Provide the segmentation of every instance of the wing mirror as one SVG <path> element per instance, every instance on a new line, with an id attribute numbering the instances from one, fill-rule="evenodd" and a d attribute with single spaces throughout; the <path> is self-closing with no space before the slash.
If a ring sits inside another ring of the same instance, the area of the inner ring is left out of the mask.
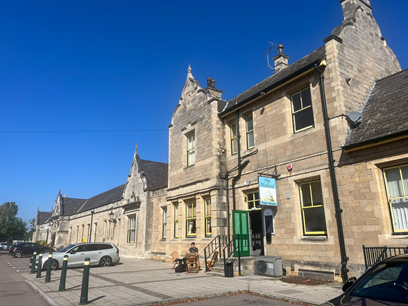
<path id="1" fill-rule="evenodd" d="M 344 292 L 348 291 L 346 290 L 351 287 L 351 285 L 355 283 L 357 279 L 355 278 L 357 277 L 352 277 L 348 279 L 344 284 L 342 288 L 342 291 Z"/>

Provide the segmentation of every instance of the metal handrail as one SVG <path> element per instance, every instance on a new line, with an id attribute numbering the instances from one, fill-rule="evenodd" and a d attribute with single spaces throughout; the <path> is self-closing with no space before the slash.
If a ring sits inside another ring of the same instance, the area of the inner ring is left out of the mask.
<path id="1" fill-rule="evenodd" d="M 380 247 L 365 247 L 365 245 L 363 245 L 363 250 L 365 265 L 366 270 L 383 260 L 387 258 L 392 256 L 404 254 L 408 254 L 408 246 L 406 247 L 386 247 L 388 246 Z"/>
<path id="2" fill-rule="evenodd" d="M 219 260 L 221 257 L 221 251 L 222 245 L 226 243 L 227 237 L 226 235 L 217 235 L 204 249 L 204 261 L 206 269 L 206 272 L 209 271 L 208 264 L 208 259 L 213 257 L 214 252 L 218 250 L 219 254 L 218 253 Z M 218 241 L 218 246 L 217 243 L 217 239 Z"/>
<path id="3" fill-rule="evenodd" d="M 240 236 L 242 235 L 236 234 L 235 233 L 232 237 L 232 238 L 229 243 L 225 246 L 223 250 L 224 266 L 224 271 L 227 262 L 237 249 L 238 249 L 238 263 L 239 275 L 241 275 L 241 259 Z M 236 240 L 237 242 L 237 244 L 234 248 L 234 244 L 235 238 L 237 238 Z M 227 256 L 225 256 L 225 251 L 227 248 Z"/>

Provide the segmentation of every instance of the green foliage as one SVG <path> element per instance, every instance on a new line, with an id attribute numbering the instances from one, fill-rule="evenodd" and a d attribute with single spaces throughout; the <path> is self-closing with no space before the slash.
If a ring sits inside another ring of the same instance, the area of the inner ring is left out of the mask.
<path id="1" fill-rule="evenodd" d="M 28 241 L 32 239 L 33 238 L 33 234 L 35 230 L 35 218 L 29 221 L 29 228 L 25 236 L 25 240 Z"/>
<path id="2" fill-rule="evenodd" d="M 36 243 L 41 245 L 44 246 L 47 244 L 46 241 L 42 240 L 38 241 Z"/>
<path id="3" fill-rule="evenodd" d="M 22 219 L 17 217 L 18 210 L 18 206 L 13 202 L 6 202 L 0 206 L 0 241 L 10 240 L 15 239 L 24 239 L 26 233 L 26 229 L 27 225 Z"/>

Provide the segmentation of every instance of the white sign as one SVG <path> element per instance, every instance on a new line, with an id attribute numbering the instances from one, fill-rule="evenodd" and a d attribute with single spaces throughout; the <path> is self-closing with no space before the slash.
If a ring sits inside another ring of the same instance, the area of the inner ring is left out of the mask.
<path id="1" fill-rule="evenodd" d="M 276 187 L 276 181 L 274 178 L 264 177 L 259 177 L 258 176 L 260 205 L 275 206 L 277 206 Z"/>

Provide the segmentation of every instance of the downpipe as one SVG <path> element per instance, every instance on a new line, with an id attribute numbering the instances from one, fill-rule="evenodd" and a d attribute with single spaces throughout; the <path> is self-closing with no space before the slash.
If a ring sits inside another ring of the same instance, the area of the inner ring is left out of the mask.
<path id="1" fill-rule="evenodd" d="M 344 284 L 348 278 L 347 261 L 350 259 L 347 257 L 345 245 L 344 235 L 342 223 L 342 219 L 341 215 L 343 211 L 340 207 L 340 202 L 339 200 L 337 183 L 334 165 L 333 153 L 331 141 L 328 112 L 327 111 L 327 106 L 325 94 L 324 83 L 324 76 L 322 71 L 318 67 L 316 63 L 314 67 L 321 77 L 319 77 L 321 98 L 324 121 L 325 132 L 327 149 L 328 153 L 329 169 L 330 173 L 332 190 L 334 201 L 336 221 L 337 226 L 340 249 L 341 257 L 341 276 Z"/>

